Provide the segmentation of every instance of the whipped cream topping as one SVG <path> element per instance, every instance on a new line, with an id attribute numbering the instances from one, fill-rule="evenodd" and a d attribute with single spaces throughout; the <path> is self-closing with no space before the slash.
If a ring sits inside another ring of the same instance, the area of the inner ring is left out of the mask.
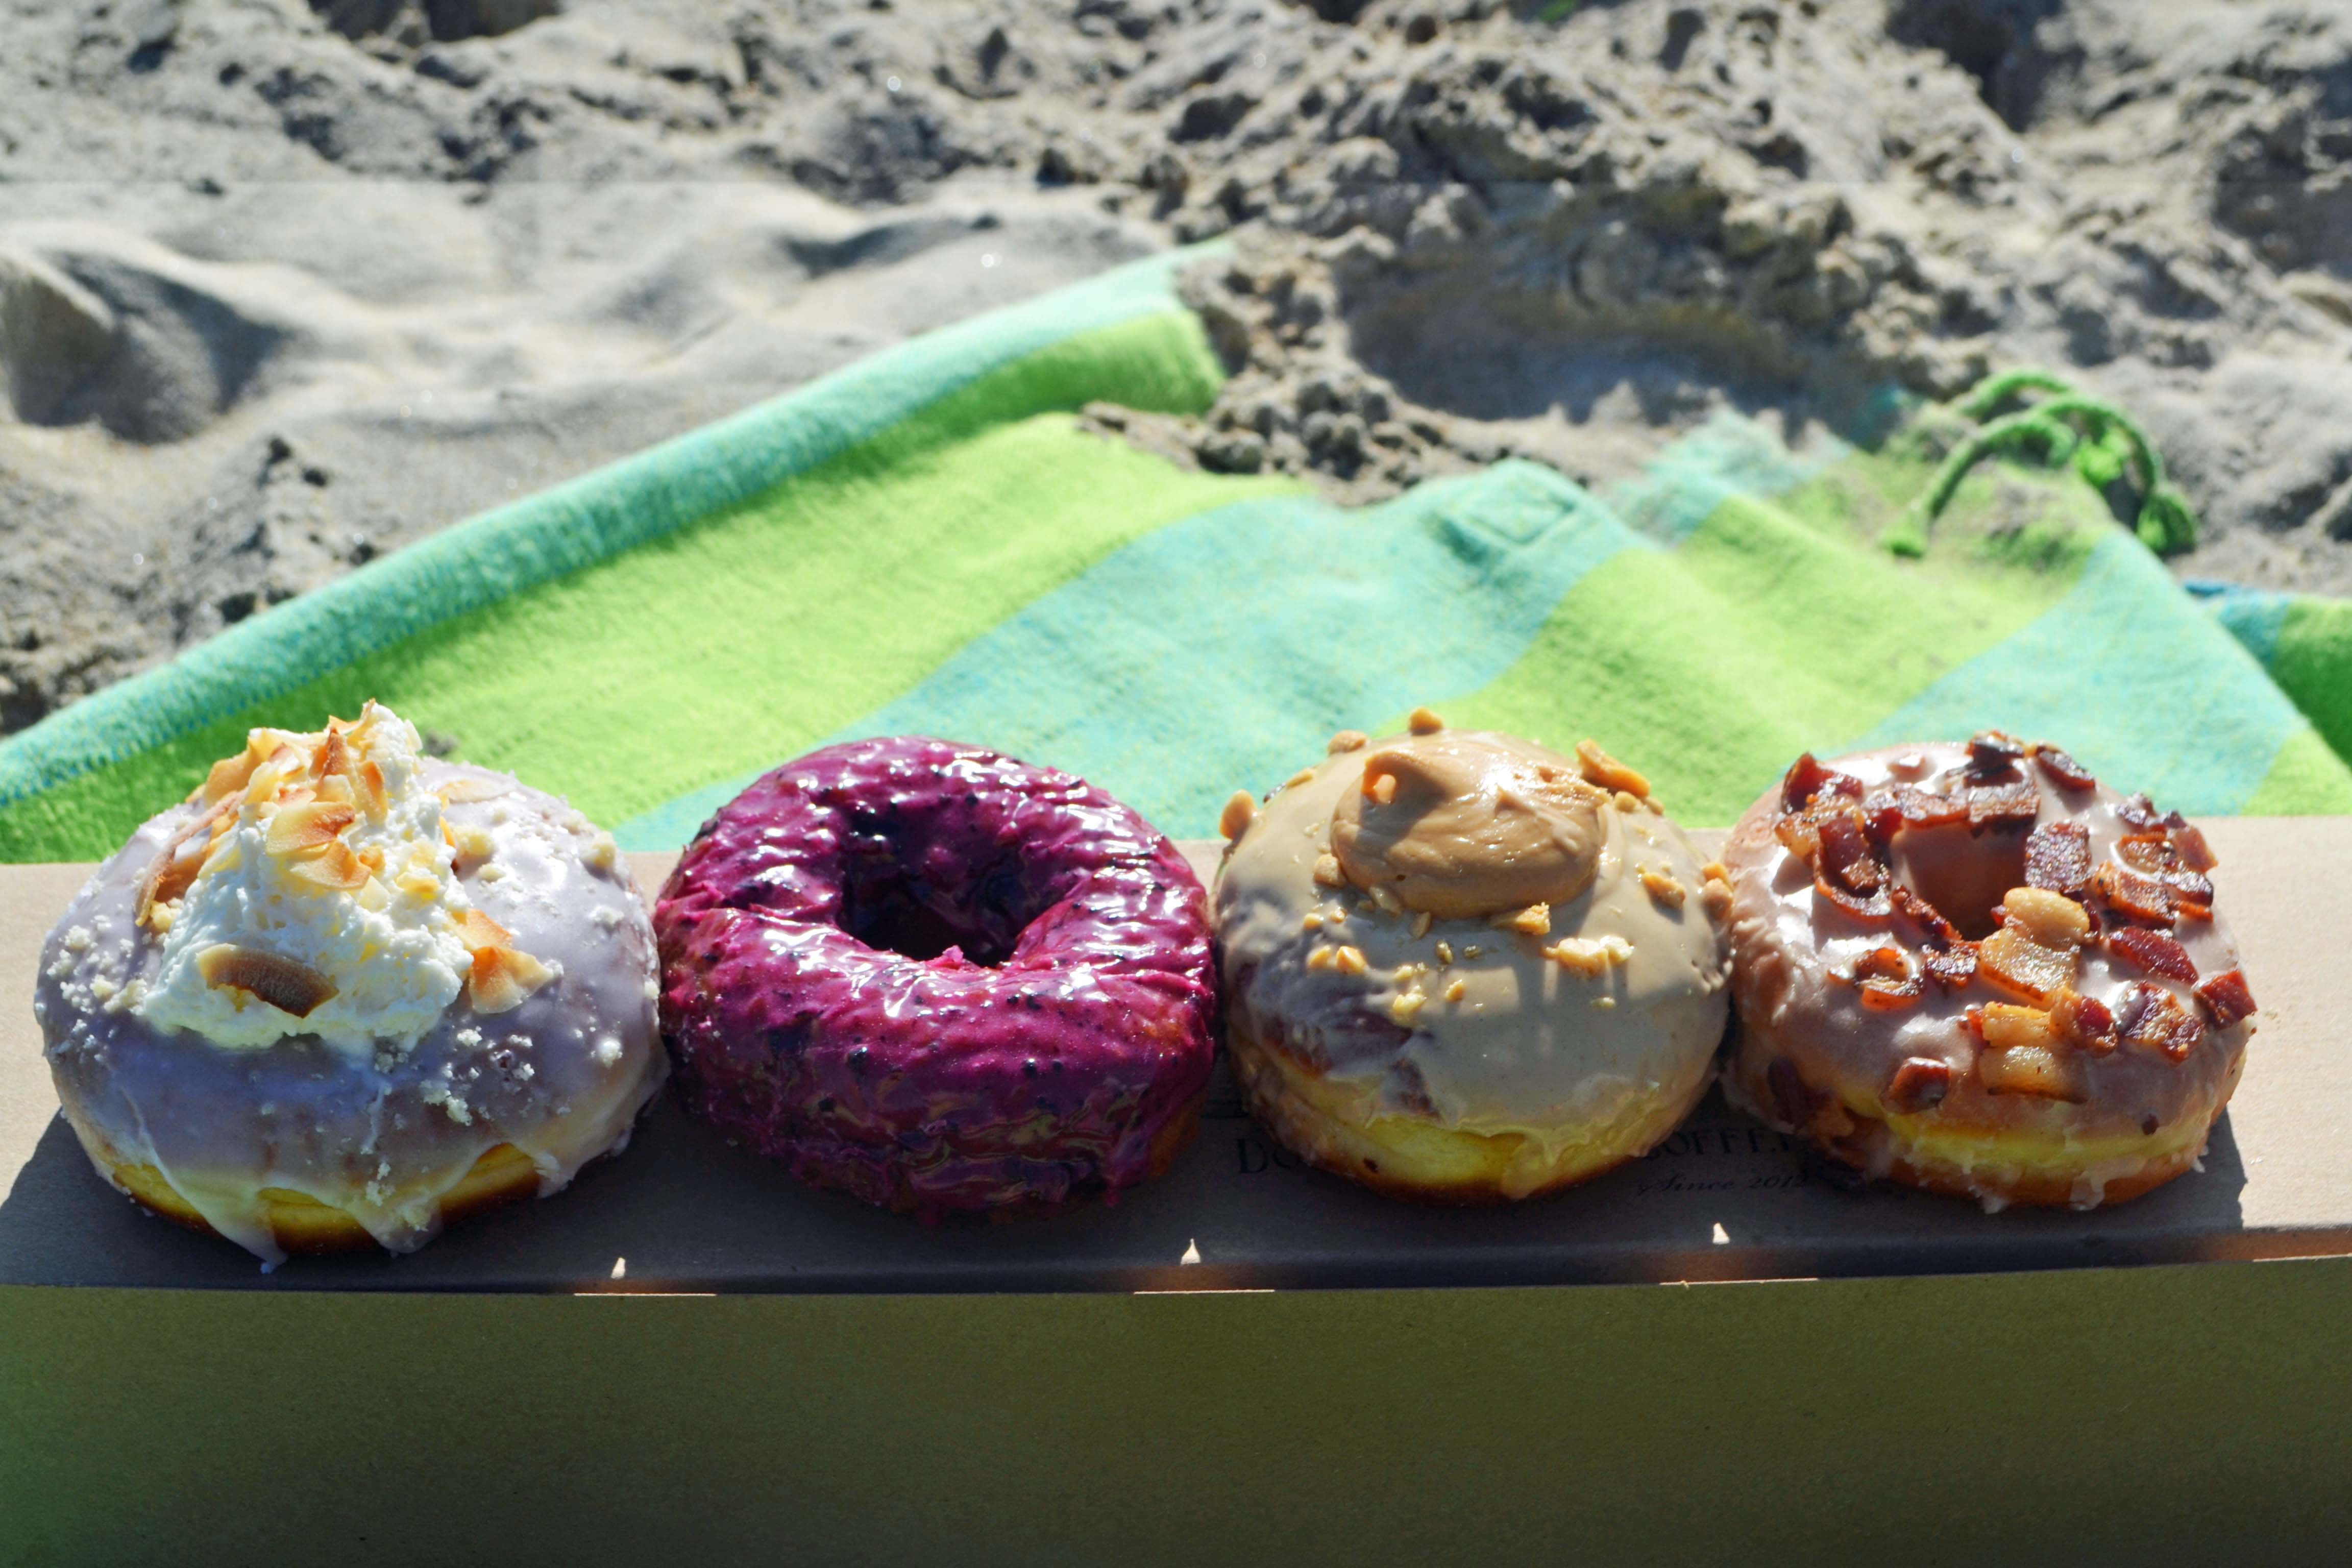
<path id="1" fill-rule="evenodd" d="M 160 967 L 131 1008 L 158 1028 L 190 1031 L 222 1047 L 257 1049 L 304 1034 L 355 1054 L 409 1050 L 469 988 L 478 1010 L 496 1011 L 547 981 L 551 972 L 509 944 L 506 932 L 475 907 L 457 874 L 466 847 L 444 822 L 444 799 L 419 778 L 421 743 L 415 727 L 371 700 L 358 720 L 310 734 L 256 729 L 245 751 L 216 764 L 191 803 L 205 808 L 154 861 L 142 891 L 138 921 L 163 937 Z"/>

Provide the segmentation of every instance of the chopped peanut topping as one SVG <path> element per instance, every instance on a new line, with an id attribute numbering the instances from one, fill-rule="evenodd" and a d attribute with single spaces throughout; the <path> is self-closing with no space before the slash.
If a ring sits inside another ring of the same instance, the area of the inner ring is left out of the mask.
<path id="1" fill-rule="evenodd" d="M 1393 890 L 1384 886 L 1375 886 L 1369 890 L 1368 896 L 1374 906 L 1383 913 L 1393 916 L 1402 914 L 1403 907 Z"/>
<path id="2" fill-rule="evenodd" d="M 1732 873 L 1727 865 L 1719 859 L 1707 861 L 1702 868 L 1703 880 L 1729 884 L 1732 879 Z"/>
<path id="3" fill-rule="evenodd" d="M 1408 991 L 1400 994 L 1391 999 L 1387 1008 L 1391 1020 L 1402 1026 L 1412 1027 L 1428 1002 L 1426 995 L 1418 991 Z"/>
<path id="4" fill-rule="evenodd" d="M 1493 923 L 1498 928 L 1517 931 L 1530 935 L 1547 935 L 1551 928 L 1549 904 L 1536 903 L 1513 913 L 1499 917 Z"/>
<path id="5" fill-rule="evenodd" d="M 1450 1003 L 1458 1003 L 1466 995 L 1466 981 L 1457 978 L 1447 986 L 1444 995 L 1444 1000 Z"/>
<path id="6" fill-rule="evenodd" d="M 1645 867 L 1638 872 L 1639 880 L 1653 899 L 1667 908 L 1680 908 L 1685 901 L 1687 890 L 1682 883 L 1669 873 Z"/>
<path id="7" fill-rule="evenodd" d="M 1300 770 L 1285 783 L 1284 789 L 1294 788 L 1311 781 L 1316 775 L 1317 770 L 1311 767 Z"/>
<path id="8" fill-rule="evenodd" d="M 1599 976 L 1613 965 L 1622 964 L 1631 958 L 1633 949 L 1622 936 L 1612 933 L 1595 939 L 1567 937 L 1543 951 L 1545 955 L 1572 973 L 1587 977 Z"/>
<path id="9" fill-rule="evenodd" d="M 1424 706 L 1415 708 L 1408 717 L 1408 727 L 1412 734 L 1424 735 L 1438 732 L 1445 728 L 1444 721 L 1432 710 Z"/>
<path id="10" fill-rule="evenodd" d="M 1336 733 L 1328 743 L 1327 751 L 1333 755 L 1360 750 L 1369 743 L 1369 736 L 1362 731 L 1354 730 L 1344 730 Z"/>
<path id="11" fill-rule="evenodd" d="M 1433 914 L 1425 910 L 1416 914 L 1411 925 L 1411 934 L 1413 939 L 1417 940 L 1426 935 L 1433 924 Z"/>
<path id="12" fill-rule="evenodd" d="M 1319 855 L 1315 862 L 1312 874 L 1314 882 L 1321 886 L 1336 888 L 1345 885 L 1345 878 L 1337 857 L 1329 853 Z"/>
<path id="13" fill-rule="evenodd" d="M 1321 929 L 1324 923 L 1322 915 L 1317 911 L 1308 911 L 1302 918 L 1301 931 L 1313 931 Z"/>
<path id="14" fill-rule="evenodd" d="M 1336 964 L 1336 949 L 1329 947 L 1318 947 L 1310 951 L 1306 961 L 1305 967 L 1311 972 L 1333 969 Z"/>
<path id="15" fill-rule="evenodd" d="M 1612 795 L 1612 805 L 1622 815 L 1633 815 L 1642 812 L 1643 803 L 1641 797 L 1629 791 L 1619 790 Z"/>
<path id="16" fill-rule="evenodd" d="M 1368 775 L 1363 784 L 1363 794 L 1383 806 L 1391 804 L 1394 800 L 1397 789 L 1397 780 L 1393 773 L 1382 773 L 1375 775 Z"/>
<path id="17" fill-rule="evenodd" d="M 1638 797 L 1650 794 L 1650 784 L 1643 775 L 1617 761 L 1593 742 L 1588 739 L 1578 742 L 1575 752 L 1586 781 L 1606 789 L 1628 793 Z"/>
<path id="18" fill-rule="evenodd" d="M 1350 974 L 1362 974 L 1368 973 L 1369 965 L 1362 950 L 1353 945 L 1343 945 L 1335 950 L 1334 965 L 1340 973 Z"/>
<path id="19" fill-rule="evenodd" d="M 1229 841 L 1239 839 L 1254 821 L 1257 804 L 1254 796 L 1246 790 L 1238 790 L 1229 798 L 1220 815 L 1218 828 L 1220 835 Z"/>
<path id="20" fill-rule="evenodd" d="M 1442 966 L 1450 966 L 1454 960 L 1454 954 L 1450 943 L 1441 938 L 1435 944 L 1435 955 Z"/>

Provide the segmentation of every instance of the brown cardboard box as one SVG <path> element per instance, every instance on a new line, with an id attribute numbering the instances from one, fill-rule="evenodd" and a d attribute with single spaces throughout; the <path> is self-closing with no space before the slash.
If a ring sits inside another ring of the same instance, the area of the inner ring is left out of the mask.
<path id="1" fill-rule="evenodd" d="M 370 1560 L 1271 1561 L 2068 1560 L 2340 1548 L 2352 1516 L 2352 1188 L 2341 1167 L 2352 1073 L 2332 1003 L 2352 963 L 2352 819 L 2209 822 L 2263 1019 L 2244 1081 L 2200 1173 L 2111 1211 L 1992 1215 L 1950 1200 L 1832 1184 L 1798 1151 L 1713 1100 L 1652 1157 L 1589 1186 L 1511 1210 L 1453 1213 L 1391 1204 L 1289 1163 L 1218 1089 L 1201 1140 L 1168 1177 L 1118 1204 L 1046 1219 L 921 1226 L 797 1184 L 663 1106 L 630 1149 L 555 1199 L 479 1217 L 412 1257 L 298 1261 L 267 1277 L 236 1249 L 146 1218 L 98 1181 L 55 1112 L 28 1008 L 0 1019 L 0 1562 Z M 0 867 L 0 995 L 28 996 L 35 951 L 81 869 Z"/>

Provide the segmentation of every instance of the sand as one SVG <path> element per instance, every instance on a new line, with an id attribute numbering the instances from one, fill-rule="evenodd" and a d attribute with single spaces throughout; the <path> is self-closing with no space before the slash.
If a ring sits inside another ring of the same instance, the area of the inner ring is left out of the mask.
<path id="1" fill-rule="evenodd" d="M 1870 0 L 1508 6 L 1477 0 L 973 3 L 926 0 L 0 0 L 0 731 L 19 729 L 62 704 L 445 524 L 756 401 L 900 338 L 1180 241 L 1232 233 L 1234 255 L 1185 280 L 1236 375 L 1204 420 L 1138 420 L 1103 409 L 1104 430 L 1214 469 L 1290 469 L 1357 500 L 1514 451 L 1604 483 L 1721 407 L 1761 415 L 1800 443 L 1844 426 L 1878 387 L 1948 396 L 1992 364 L 2048 363 L 2140 414 L 2204 519 L 2206 541 L 2175 570 L 2261 585 L 2352 592 L 2352 6 L 2315 1 L 2151 6 L 2126 0 Z"/>

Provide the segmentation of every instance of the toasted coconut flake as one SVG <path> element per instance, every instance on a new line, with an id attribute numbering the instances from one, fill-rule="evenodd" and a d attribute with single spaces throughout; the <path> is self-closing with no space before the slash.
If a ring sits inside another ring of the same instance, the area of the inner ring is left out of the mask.
<path id="1" fill-rule="evenodd" d="M 2123 926 L 2108 933 L 2104 941 L 2107 952 L 2143 973 L 2186 983 L 2196 981 L 2200 973 L 2184 947 L 2170 935 L 2147 927 Z"/>
<path id="2" fill-rule="evenodd" d="M 553 977 L 551 970 L 538 960 L 511 947 L 491 946 L 475 951 L 469 980 L 469 997 L 476 1012 L 490 1016 L 510 1010 Z"/>
<path id="3" fill-rule="evenodd" d="M 2174 1062 L 2185 1060 L 2203 1037 L 2204 1026 L 2168 989 L 2150 982 L 2137 982 L 2127 990 L 2116 1014 L 2116 1033 L 2125 1044 L 2162 1054 Z"/>
<path id="4" fill-rule="evenodd" d="M 497 922 L 476 908 L 467 908 L 457 920 L 457 935 L 469 952 L 477 952 L 485 948 L 503 946 L 511 944 L 511 934 Z"/>
<path id="5" fill-rule="evenodd" d="M 268 854 L 282 858 L 320 849 L 334 840 L 357 819 L 357 812 L 349 805 L 314 799 L 281 806 L 272 816 L 264 841 Z"/>
<path id="6" fill-rule="evenodd" d="M 2234 968 L 2206 979 L 2194 988 L 2194 993 L 2219 1027 L 2225 1028 L 2259 1011 L 2242 970 Z"/>
<path id="7" fill-rule="evenodd" d="M 437 787 L 436 792 L 445 803 L 452 805 L 479 803 L 508 793 L 513 785 L 508 781 L 501 779 L 465 776 L 448 780 Z"/>
<path id="8" fill-rule="evenodd" d="M 291 860 L 286 868 L 289 876 L 330 890 L 356 890 L 369 879 L 370 870 L 348 845 L 339 839 L 331 839 L 316 853 Z"/>
<path id="9" fill-rule="evenodd" d="M 321 742 L 310 760 L 311 777 L 321 780 L 337 775 L 351 777 L 353 761 L 350 746 L 345 738 L 346 724 L 330 717 Z"/>
<path id="10" fill-rule="evenodd" d="M 236 988 L 296 1018 L 304 1017 L 338 993 L 333 983 L 301 963 L 263 951 L 223 943 L 207 948 L 196 956 L 197 972 L 208 986 Z"/>
<path id="11" fill-rule="evenodd" d="M 388 792 L 381 766 L 375 760 L 370 759 L 362 763 L 357 771 L 356 778 L 360 802 L 372 822 L 382 822 L 389 810 Z"/>
<path id="12" fill-rule="evenodd" d="M 1912 1057 L 1900 1063 L 1892 1078 L 1885 1097 L 1890 1107 L 1903 1114 L 1918 1114 L 1935 1108 L 1946 1099 L 1953 1073 L 1948 1064 L 1937 1058 Z"/>
<path id="13" fill-rule="evenodd" d="M 1582 775 L 1587 782 L 1613 792 L 1622 791 L 1639 797 L 1646 797 L 1650 792 L 1650 785 L 1644 775 L 1617 761 L 1589 738 L 1577 742 L 1575 752 Z"/>

